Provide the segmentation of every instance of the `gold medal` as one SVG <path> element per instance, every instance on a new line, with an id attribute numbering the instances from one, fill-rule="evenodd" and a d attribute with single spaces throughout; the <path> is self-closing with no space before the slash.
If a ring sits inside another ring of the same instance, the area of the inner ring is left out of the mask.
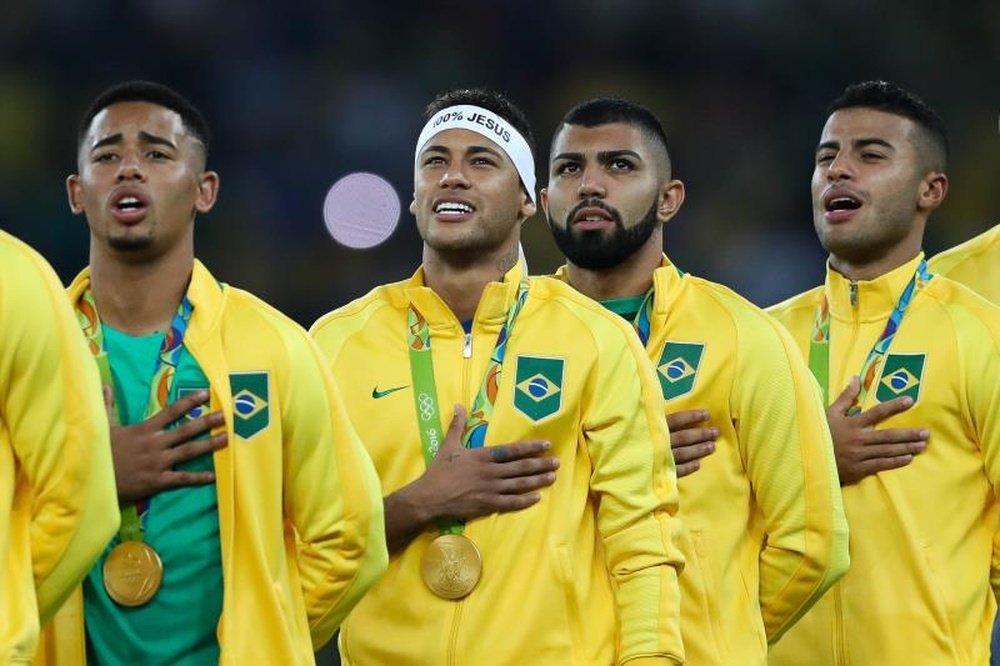
<path id="1" fill-rule="evenodd" d="M 109 596 L 118 604 L 128 607 L 142 606 L 152 599 L 160 588 L 162 582 L 163 568 L 161 560 L 153 548 L 141 541 L 123 541 L 113 548 L 103 564 L 103 576 L 104 584 Z"/>
<path id="2" fill-rule="evenodd" d="M 424 554 L 421 564 L 421 571 L 424 582 L 433 593 L 444 599 L 457 600 L 466 596 L 478 585 L 482 572 L 482 556 L 474 542 L 462 535 L 444 534 L 435 538 Z"/>

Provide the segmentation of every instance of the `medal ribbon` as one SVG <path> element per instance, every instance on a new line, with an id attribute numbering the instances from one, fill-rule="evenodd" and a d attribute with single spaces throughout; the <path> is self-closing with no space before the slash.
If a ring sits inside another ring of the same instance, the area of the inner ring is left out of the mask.
<path id="1" fill-rule="evenodd" d="M 164 409 L 167 405 L 172 384 L 183 349 L 183 340 L 194 307 L 185 294 L 165 335 L 154 365 L 149 397 L 144 418 L 148 418 Z M 76 303 L 77 319 L 86 338 L 91 352 L 97 361 L 103 383 L 113 387 L 113 380 L 104 344 L 103 332 L 92 292 L 88 287 Z M 135 503 L 122 508 L 120 536 L 123 541 L 143 541 L 143 532 L 139 518 L 140 508 Z M 120 422 L 116 405 L 113 414 L 114 421 Z M 140 501 L 143 512 L 149 500 Z"/>
<path id="2" fill-rule="evenodd" d="M 928 271 L 926 260 L 921 260 L 913 276 L 904 289 L 882 332 L 869 353 L 861 369 L 861 385 L 860 392 L 847 411 L 847 415 L 852 416 L 858 414 L 880 369 L 882 360 L 887 352 L 898 330 L 906 311 L 915 295 L 935 276 Z M 809 367 L 819 384 L 823 394 L 824 406 L 829 406 L 829 356 L 830 322 L 829 305 L 824 291 L 821 302 L 815 314 L 810 341 L 809 356 Z"/>
<path id="3" fill-rule="evenodd" d="M 650 336 L 652 315 L 654 304 L 654 289 L 652 286 L 646 293 L 634 318 L 631 323 L 639 337 L 644 348 L 647 344 Z"/>
<path id="4" fill-rule="evenodd" d="M 413 393 L 424 459 L 427 466 L 433 461 L 443 441 L 445 431 L 441 427 L 440 412 L 434 376 L 429 327 L 426 320 L 411 302 L 408 313 L 407 332 L 411 373 L 414 389 Z M 506 319 L 499 333 L 482 383 L 476 395 L 463 430 L 462 443 L 466 448 L 478 448 L 483 446 L 489 421 L 492 416 L 499 385 L 508 340 L 514 323 L 526 299 L 529 285 L 526 278 L 522 278 L 514 302 L 508 310 Z M 439 527 L 442 534 L 463 534 L 464 521 L 452 519 L 440 523 Z"/>

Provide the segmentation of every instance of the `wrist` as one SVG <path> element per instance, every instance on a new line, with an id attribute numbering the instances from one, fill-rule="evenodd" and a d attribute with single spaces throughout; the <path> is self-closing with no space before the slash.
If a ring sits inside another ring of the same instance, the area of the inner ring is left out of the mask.
<path id="1" fill-rule="evenodd" d="M 430 497 L 424 491 L 421 483 L 423 476 L 402 488 L 394 494 L 396 501 L 405 514 L 409 517 L 408 522 L 421 530 L 435 521 L 438 517 Z"/>

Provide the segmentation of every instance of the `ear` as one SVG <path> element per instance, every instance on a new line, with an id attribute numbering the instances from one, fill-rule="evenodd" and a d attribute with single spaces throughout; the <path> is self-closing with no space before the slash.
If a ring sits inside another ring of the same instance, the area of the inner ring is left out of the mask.
<path id="1" fill-rule="evenodd" d="M 548 216 L 548 207 L 547 192 L 547 188 L 542 188 L 539 193 L 539 199 L 543 209 L 545 215 Z"/>
<path id="2" fill-rule="evenodd" d="M 220 181 L 218 174 L 213 171 L 205 171 L 198 177 L 198 195 L 195 202 L 195 208 L 198 213 L 204 214 L 210 211 L 216 202 Z"/>
<path id="3" fill-rule="evenodd" d="M 67 177 L 66 185 L 69 207 L 73 214 L 77 215 L 84 214 L 83 193 L 79 175 L 73 174 Z"/>
<path id="4" fill-rule="evenodd" d="M 947 177 L 944 173 L 932 171 L 922 180 L 918 193 L 917 206 L 920 211 L 929 212 L 940 206 L 947 194 L 949 182 Z"/>
<path id="5" fill-rule="evenodd" d="M 410 214 L 416 216 L 416 196 L 414 191 L 413 196 L 408 208 Z"/>
<path id="6" fill-rule="evenodd" d="M 665 223 L 671 219 L 678 211 L 682 206 L 685 196 L 685 187 L 682 181 L 674 179 L 665 183 L 660 187 L 657 214 L 657 218 L 661 223 Z"/>
<path id="7" fill-rule="evenodd" d="M 522 188 L 521 192 L 522 200 L 520 205 L 519 216 L 520 220 L 525 220 L 533 215 L 537 212 L 537 206 L 528 196 L 527 192 Z"/>

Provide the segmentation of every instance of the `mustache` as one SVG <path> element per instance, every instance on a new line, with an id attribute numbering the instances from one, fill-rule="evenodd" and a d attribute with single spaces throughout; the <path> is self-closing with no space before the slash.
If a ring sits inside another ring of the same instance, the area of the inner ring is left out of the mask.
<path id="1" fill-rule="evenodd" d="M 574 220 L 581 210 L 588 208 L 597 208 L 602 210 L 607 213 L 613 220 L 616 226 L 623 227 L 621 215 L 616 209 L 606 204 L 599 199 L 593 198 L 581 201 L 570 210 L 566 218 L 566 226 L 568 230 L 571 227 Z"/>

